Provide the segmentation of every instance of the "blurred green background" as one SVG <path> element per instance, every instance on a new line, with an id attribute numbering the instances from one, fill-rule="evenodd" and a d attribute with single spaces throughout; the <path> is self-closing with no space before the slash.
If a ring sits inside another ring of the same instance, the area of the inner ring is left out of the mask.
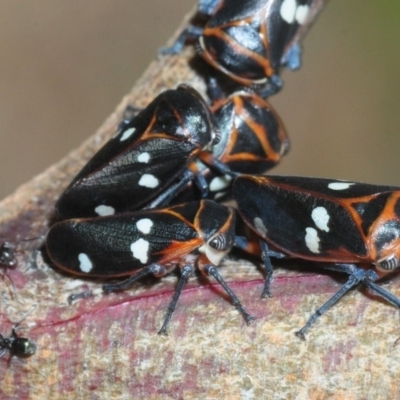
<path id="1" fill-rule="evenodd" d="M 67 0 L 0 0 L 0 199 L 69 152 L 95 131 L 156 55 L 157 50 L 173 33 L 184 15 L 196 4 L 196 0 Z M 283 74 L 285 85 L 283 92 L 270 99 L 286 124 L 292 143 L 292 149 L 281 165 L 271 173 L 323 176 L 377 183 L 400 185 L 399 165 L 400 141 L 400 1 L 331 0 L 304 41 L 303 69 L 294 73 L 288 71 Z"/>

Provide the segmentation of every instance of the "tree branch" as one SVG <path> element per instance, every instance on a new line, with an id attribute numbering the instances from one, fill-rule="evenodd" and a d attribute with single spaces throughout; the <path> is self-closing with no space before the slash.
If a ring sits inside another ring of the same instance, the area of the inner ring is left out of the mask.
<path id="1" fill-rule="evenodd" d="M 71 392 L 74 398 L 100 397 L 105 398 L 328 398 L 356 387 L 360 388 L 353 397 L 379 398 L 382 393 L 397 393 L 398 368 L 389 368 L 395 360 L 398 366 L 397 348 L 392 350 L 392 345 L 397 338 L 397 312 L 390 306 L 373 298 L 365 292 L 353 291 L 317 322 L 310 331 L 307 341 L 301 341 L 293 335 L 305 322 L 312 312 L 326 301 L 338 288 L 332 275 L 306 270 L 303 264 L 290 263 L 290 269 L 277 268 L 272 286 L 274 298 L 260 301 L 264 275 L 255 264 L 247 261 L 227 261 L 219 270 L 257 321 L 248 327 L 237 311 L 228 301 L 221 288 L 212 280 L 191 278 L 181 298 L 170 325 L 168 338 L 157 335 L 177 281 L 176 275 L 138 285 L 126 292 L 104 296 L 100 294 L 72 305 L 67 304 L 67 296 L 87 288 L 100 290 L 99 282 L 87 281 L 62 273 L 49 265 L 43 246 L 45 235 L 51 223 L 56 199 L 91 156 L 113 135 L 127 105 L 145 106 L 160 92 L 186 81 L 204 94 L 205 83 L 192 66 L 193 48 L 188 46 L 181 55 L 162 57 L 152 63 L 130 92 L 93 136 L 66 157 L 20 188 L 0 204 L 0 236 L 16 244 L 18 267 L 8 272 L 15 286 L 15 292 L 6 278 L 1 283 L 2 334 L 7 335 L 13 326 L 26 312 L 31 311 L 21 325 L 30 328 L 18 331 L 38 343 L 38 352 L 23 364 L 14 359 L 9 366 L 5 360 L 0 365 L 2 398 L 67 398 Z M 380 387 L 369 387 L 367 376 L 385 375 Z M 367 371 L 372 355 L 380 360 L 379 368 Z M 388 290 L 400 294 L 398 283 L 391 281 Z M 22 241 L 26 238 L 40 238 L 32 241 Z M 178 31 L 187 24 L 188 16 Z"/>

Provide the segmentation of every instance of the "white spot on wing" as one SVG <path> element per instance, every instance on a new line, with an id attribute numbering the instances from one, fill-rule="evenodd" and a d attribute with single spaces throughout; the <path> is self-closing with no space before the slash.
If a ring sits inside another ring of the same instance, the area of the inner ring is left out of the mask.
<path id="1" fill-rule="evenodd" d="M 311 216 L 315 224 L 319 229 L 324 231 L 327 232 L 330 230 L 328 225 L 330 218 L 330 216 L 327 211 L 326 208 L 322 207 L 317 207 L 315 208 L 314 208 L 311 214 Z"/>
<path id="2" fill-rule="evenodd" d="M 95 212 L 100 216 L 104 216 L 113 215 L 115 214 L 115 210 L 113 207 L 105 205 L 100 205 L 95 208 Z"/>
<path id="3" fill-rule="evenodd" d="M 87 254 L 83 253 L 81 253 L 78 255 L 78 259 L 80 263 L 79 267 L 82 272 L 88 273 L 92 270 L 93 266 L 93 265 Z"/>
<path id="4" fill-rule="evenodd" d="M 147 263 L 148 259 L 149 242 L 145 240 L 141 238 L 131 244 L 130 248 L 132 252 L 134 258 L 138 259 L 143 264 Z"/>
<path id="5" fill-rule="evenodd" d="M 261 218 L 257 217 L 253 220 L 254 226 L 259 234 L 264 237 L 266 237 L 268 231 L 263 222 Z"/>
<path id="6" fill-rule="evenodd" d="M 228 187 L 230 184 L 233 178 L 228 175 L 223 175 L 225 176 L 218 176 L 212 179 L 209 186 L 210 191 L 214 192 L 219 191 Z"/>
<path id="7" fill-rule="evenodd" d="M 124 131 L 120 139 L 121 142 L 127 140 L 130 136 L 131 138 L 132 134 L 137 130 L 135 129 L 137 128 L 134 127 L 130 128 Z"/>
<path id="8" fill-rule="evenodd" d="M 137 159 L 139 161 L 137 162 L 144 163 L 148 163 L 150 159 L 150 154 L 148 152 L 144 152 L 140 154 Z"/>
<path id="9" fill-rule="evenodd" d="M 296 5 L 296 0 L 284 0 L 281 6 L 280 10 L 280 14 L 283 20 L 287 22 L 288 24 L 292 24 L 294 22 L 296 13 L 297 3 Z"/>
<path id="10" fill-rule="evenodd" d="M 295 17 L 297 22 L 301 25 L 304 24 L 307 18 L 309 11 L 309 6 L 305 5 L 299 5 L 296 11 Z"/>
<path id="11" fill-rule="evenodd" d="M 143 233 L 146 234 L 150 233 L 153 223 L 149 218 L 144 218 L 136 222 L 136 225 L 137 229 Z"/>
<path id="12" fill-rule="evenodd" d="M 347 189 L 352 185 L 354 185 L 354 183 L 350 182 L 332 182 L 328 184 L 328 188 L 334 190 L 343 190 Z"/>
<path id="13" fill-rule="evenodd" d="M 319 248 L 319 244 L 320 240 L 317 233 L 316 229 L 309 227 L 306 228 L 305 242 L 310 251 L 317 254 L 320 253 Z"/>
<path id="14" fill-rule="evenodd" d="M 141 186 L 149 188 L 154 188 L 158 186 L 159 185 L 159 181 L 157 178 L 150 174 L 143 174 L 138 183 Z"/>

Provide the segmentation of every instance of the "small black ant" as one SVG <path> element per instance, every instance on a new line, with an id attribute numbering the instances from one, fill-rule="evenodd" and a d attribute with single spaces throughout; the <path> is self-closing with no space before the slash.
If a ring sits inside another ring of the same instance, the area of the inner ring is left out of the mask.
<path id="1" fill-rule="evenodd" d="M 3 336 L 0 332 L 0 359 L 8 351 L 10 355 L 9 361 L 14 356 L 21 360 L 35 354 L 37 346 L 34 342 L 27 338 L 18 336 L 17 331 L 22 321 L 33 311 L 34 308 L 24 315 L 22 319 L 13 326 L 11 333 L 11 335 L 7 337 Z"/>
<path id="2" fill-rule="evenodd" d="M 8 350 L 10 353 L 10 358 L 14 356 L 18 358 L 26 358 L 36 353 L 37 347 L 35 343 L 29 339 L 23 337 L 19 337 L 16 332 L 16 326 L 12 330 L 10 337 L 5 337 L 0 333 L 0 359 Z"/>

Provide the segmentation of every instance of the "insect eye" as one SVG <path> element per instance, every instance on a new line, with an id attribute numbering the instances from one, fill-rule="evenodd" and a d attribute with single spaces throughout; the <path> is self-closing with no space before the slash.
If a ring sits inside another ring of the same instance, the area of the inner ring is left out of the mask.
<path id="1" fill-rule="evenodd" d="M 399 266 L 399 261 L 395 255 L 393 255 L 385 259 L 383 259 L 378 261 L 377 266 L 381 271 L 391 271 L 395 269 Z"/>
<path id="2" fill-rule="evenodd" d="M 227 243 L 225 235 L 218 235 L 216 236 L 210 240 L 209 245 L 216 250 L 223 250 L 227 248 Z"/>

